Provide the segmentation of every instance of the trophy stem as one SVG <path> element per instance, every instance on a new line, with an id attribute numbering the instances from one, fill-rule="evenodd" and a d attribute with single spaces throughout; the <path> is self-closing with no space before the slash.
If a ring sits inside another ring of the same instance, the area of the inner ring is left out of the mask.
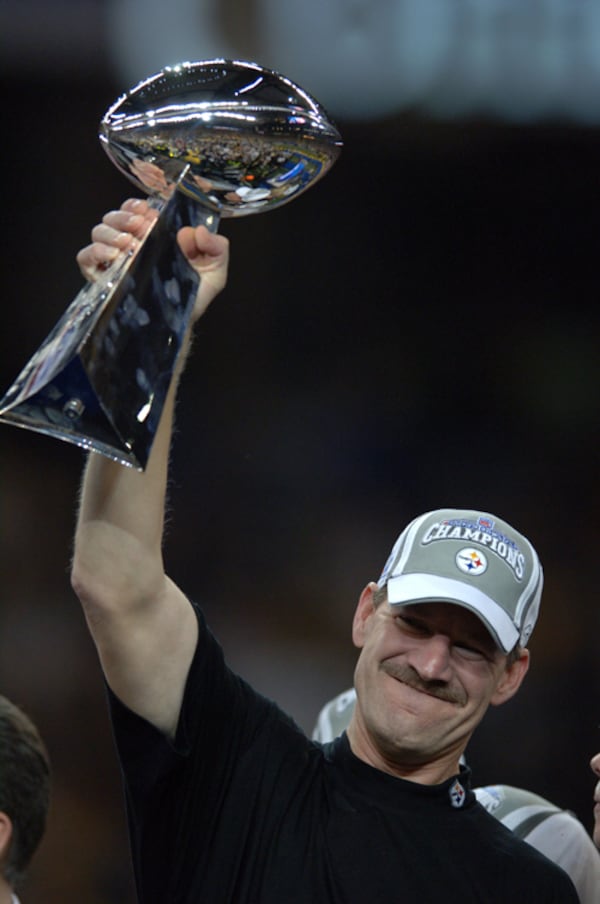
<path id="1" fill-rule="evenodd" d="M 145 468 L 198 290 L 199 278 L 178 247 L 176 236 L 181 226 L 205 224 L 212 232 L 218 229 L 220 215 L 177 187 L 168 201 L 151 199 L 160 212 L 156 222 L 135 253 L 118 260 L 101 279 L 83 288 L 0 402 L 0 421 L 49 435 L 103 454 L 119 463 L 141 470 Z"/>

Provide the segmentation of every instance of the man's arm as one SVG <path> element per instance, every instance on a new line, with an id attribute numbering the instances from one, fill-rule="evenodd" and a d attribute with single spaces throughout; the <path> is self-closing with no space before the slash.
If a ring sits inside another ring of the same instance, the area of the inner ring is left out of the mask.
<path id="1" fill-rule="evenodd" d="M 187 674 L 197 641 L 197 621 L 191 605 L 180 589 L 166 576 L 163 565 L 162 542 L 167 474 L 178 373 L 169 391 L 146 470 L 140 473 L 113 462 L 103 456 L 90 453 L 84 475 L 74 547 L 71 582 L 80 600 L 109 685 L 124 704 L 169 735 L 175 732 Z M 145 234 L 153 214 L 145 202 L 128 201 L 117 211 L 110 212 L 92 232 L 93 243 L 78 254 L 78 262 L 83 274 L 92 279 L 102 264 L 114 254 L 113 248 L 122 249 Z M 203 227 L 187 227 L 178 234 L 180 246 L 202 279 L 192 319 L 195 323 L 225 284 L 228 259 L 228 242 L 223 236 L 211 234 Z M 180 373 L 189 343 L 189 336 L 179 366 Z"/>

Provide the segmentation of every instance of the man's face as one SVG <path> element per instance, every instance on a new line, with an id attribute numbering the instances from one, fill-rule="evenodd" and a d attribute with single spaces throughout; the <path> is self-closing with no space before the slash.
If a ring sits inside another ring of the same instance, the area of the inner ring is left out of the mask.
<path id="1" fill-rule="evenodd" d="M 594 793 L 594 818 L 593 839 L 596 846 L 600 848 L 600 751 L 591 759 L 591 767 L 598 778 Z"/>
<path id="2" fill-rule="evenodd" d="M 515 693 L 527 669 L 527 654 L 507 669 L 506 659 L 479 618 L 461 606 L 443 602 L 391 607 L 387 600 L 374 608 L 372 596 L 375 585 L 368 585 L 359 601 L 353 625 L 353 640 L 361 650 L 355 672 L 355 682 L 358 698 L 351 741 L 365 742 L 382 760 L 378 767 L 395 771 L 394 764 L 417 767 L 447 759 L 450 774 L 474 729 L 490 704 L 501 704 Z"/>

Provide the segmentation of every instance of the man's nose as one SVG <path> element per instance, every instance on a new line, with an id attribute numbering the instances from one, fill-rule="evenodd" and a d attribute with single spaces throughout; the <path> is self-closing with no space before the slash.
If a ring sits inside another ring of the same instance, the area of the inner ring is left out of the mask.
<path id="1" fill-rule="evenodd" d="M 431 681 L 448 681 L 451 676 L 451 641 L 447 636 L 440 634 L 435 634 L 423 640 L 412 649 L 408 657 L 409 662 L 424 680 Z"/>

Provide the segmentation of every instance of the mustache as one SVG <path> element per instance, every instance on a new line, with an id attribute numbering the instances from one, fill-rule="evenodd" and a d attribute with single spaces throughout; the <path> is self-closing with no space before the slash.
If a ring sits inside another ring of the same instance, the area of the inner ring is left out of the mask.
<path id="1" fill-rule="evenodd" d="M 466 693 L 460 686 L 450 686 L 445 682 L 437 680 L 429 681 L 422 679 L 412 666 L 385 661 L 381 665 L 382 670 L 399 681 L 416 690 L 435 697 L 441 700 L 462 706 L 466 704 Z"/>

